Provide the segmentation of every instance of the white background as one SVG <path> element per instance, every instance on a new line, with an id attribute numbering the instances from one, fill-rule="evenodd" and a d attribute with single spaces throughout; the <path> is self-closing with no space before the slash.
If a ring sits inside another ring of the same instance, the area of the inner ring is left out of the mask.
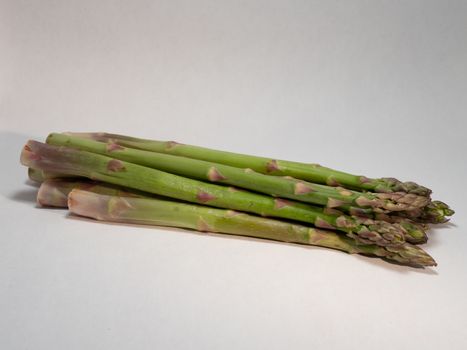
<path id="1" fill-rule="evenodd" d="M 467 1 L 40 1 L 0 0 L 0 221 L 0 349 L 355 349 L 467 349 L 467 256 L 466 208 L 467 12 Z M 26 183 L 26 169 L 18 165 L 19 151 L 28 138 L 43 140 L 50 131 L 108 131 L 274 157 L 313 162 L 372 177 L 389 176 L 420 182 L 434 190 L 434 197 L 448 202 L 457 212 L 451 224 L 431 230 L 427 248 L 440 266 L 422 270 L 388 264 L 379 260 L 324 249 L 168 229 L 111 225 L 68 217 L 65 211 L 34 208 L 35 188 Z"/>

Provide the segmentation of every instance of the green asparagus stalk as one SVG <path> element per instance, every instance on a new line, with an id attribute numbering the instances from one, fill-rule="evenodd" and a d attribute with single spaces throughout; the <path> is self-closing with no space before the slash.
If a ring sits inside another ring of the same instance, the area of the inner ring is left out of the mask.
<path id="1" fill-rule="evenodd" d="M 189 158 L 129 148 L 111 142 L 105 143 L 63 134 L 53 133 L 47 137 L 47 143 L 58 146 L 66 146 L 104 155 L 179 175 L 201 180 L 232 185 L 279 197 L 326 206 L 332 208 L 339 208 L 343 206 L 359 206 L 381 211 L 409 211 L 427 206 L 430 198 L 406 193 L 362 193 L 334 187 L 309 183 L 292 178 L 287 178 L 262 174 L 249 169 L 243 169 L 226 165 Z"/>
<path id="2" fill-rule="evenodd" d="M 405 241 L 405 232 L 400 227 L 381 221 L 367 220 L 363 223 L 345 215 L 329 215 L 324 213 L 322 208 L 303 203 L 295 202 L 217 185 L 186 178 L 139 165 L 85 151 L 62 146 L 54 146 L 30 140 L 23 149 L 21 156 L 21 161 L 23 165 L 44 171 L 86 177 L 92 179 L 177 199 L 212 206 L 249 212 L 266 216 L 278 217 L 310 223 L 321 228 L 341 230 L 361 244 L 400 245 Z"/>
<path id="3" fill-rule="evenodd" d="M 332 186 L 340 186 L 361 191 L 370 191 L 383 193 L 404 192 L 422 196 L 429 196 L 432 190 L 412 182 L 402 182 L 394 178 L 378 178 L 374 179 L 363 176 L 355 175 L 339 171 L 316 164 L 311 164 L 266 158 L 217 150 L 179 143 L 172 141 L 159 141 L 142 139 L 121 135 L 102 133 L 71 133 L 69 134 L 105 142 L 111 141 L 122 146 L 192 158 L 228 165 L 240 168 L 249 168 L 260 173 L 274 175 L 291 176 L 295 178 L 311 182 L 326 184 Z"/>
<path id="4" fill-rule="evenodd" d="M 192 229 L 200 231 L 224 233 L 318 246 L 336 249 L 350 253 L 356 253 L 377 256 L 400 263 L 415 266 L 436 266 L 436 261 L 421 249 L 408 243 L 395 247 L 382 247 L 375 245 L 358 245 L 350 238 L 331 232 L 246 214 L 230 210 L 218 209 L 202 206 L 154 199 L 138 198 L 128 198 L 105 195 L 74 189 L 69 195 L 68 205 L 71 213 L 104 221 L 166 226 Z"/>

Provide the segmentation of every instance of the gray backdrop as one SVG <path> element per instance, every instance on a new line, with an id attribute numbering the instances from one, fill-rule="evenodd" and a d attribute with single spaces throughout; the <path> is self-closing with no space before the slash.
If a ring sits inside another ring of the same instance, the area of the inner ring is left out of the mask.
<path id="1" fill-rule="evenodd" d="M 467 1 L 36 1 L 0 0 L 0 141 L 2 165 L 0 175 L 0 349 L 338 349 L 345 348 L 377 349 L 467 349 L 467 273 L 465 215 L 467 72 Z M 26 170 L 18 165 L 19 150 L 28 138 L 44 139 L 48 132 L 69 130 L 116 132 L 322 164 L 370 176 L 392 176 L 418 181 L 434 189 L 434 196 L 451 204 L 458 211 L 451 224 L 432 230 L 427 248 L 440 265 L 434 269 L 416 270 L 334 251 L 169 229 L 108 225 L 70 217 L 60 210 L 39 210 L 34 208 L 35 189 L 26 183 Z"/>

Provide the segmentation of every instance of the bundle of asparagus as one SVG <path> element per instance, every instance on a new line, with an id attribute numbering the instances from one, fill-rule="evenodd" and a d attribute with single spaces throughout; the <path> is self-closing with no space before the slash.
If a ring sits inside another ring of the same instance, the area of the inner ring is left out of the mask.
<path id="1" fill-rule="evenodd" d="M 400 263 L 415 266 L 434 266 L 436 262 L 417 245 L 426 242 L 428 224 L 445 222 L 454 213 L 445 203 L 430 200 L 431 190 L 411 182 L 401 182 L 392 178 L 373 179 L 349 174 L 317 165 L 269 159 L 168 142 L 146 140 L 118 135 L 98 133 L 51 133 L 45 143 L 30 140 L 24 147 L 21 156 L 21 163 L 28 167 L 30 179 L 42 182 L 37 196 L 40 205 L 66 207 L 73 213 L 101 220 L 171 226 L 257 237 L 334 248 L 348 252 L 377 256 Z"/>

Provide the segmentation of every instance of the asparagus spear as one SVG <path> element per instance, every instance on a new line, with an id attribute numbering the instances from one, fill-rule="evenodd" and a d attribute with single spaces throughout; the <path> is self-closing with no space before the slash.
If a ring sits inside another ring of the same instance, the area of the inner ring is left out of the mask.
<path id="1" fill-rule="evenodd" d="M 363 244 L 394 245 L 401 245 L 405 240 L 405 231 L 399 226 L 392 225 L 383 221 L 368 220 L 361 222 L 351 217 L 325 214 L 322 208 L 303 203 L 288 201 L 281 199 L 203 182 L 182 177 L 139 165 L 84 151 L 67 147 L 44 144 L 36 141 L 29 141 L 23 149 L 21 156 L 21 163 L 26 166 L 52 172 L 84 177 L 109 183 L 182 200 L 218 207 L 244 211 L 267 216 L 273 216 L 310 223 L 318 227 L 339 230 Z"/>
<path id="2" fill-rule="evenodd" d="M 172 141 L 161 141 L 141 139 L 120 135 L 104 133 L 71 133 L 69 134 L 105 142 L 112 141 L 123 146 L 156 152 L 170 154 L 228 165 L 241 168 L 249 168 L 260 173 L 274 175 L 290 176 L 310 182 L 326 184 L 332 186 L 341 186 L 356 190 L 386 193 L 403 192 L 421 196 L 429 196 L 432 190 L 412 182 L 402 182 L 394 178 L 378 178 L 374 179 L 363 176 L 354 175 L 315 164 L 311 164 L 266 158 L 217 150 L 179 143 Z"/>
<path id="3" fill-rule="evenodd" d="M 74 189 L 69 195 L 68 205 L 71 213 L 104 221 L 156 225 L 186 228 L 202 231 L 224 233 L 312 245 L 336 249 L 350 253 L 356 253 L 377 256 L 400 263 L 415 266 L 435 266 L 436 262 L 425 252 L 421 249 L 408 243 L 395 247 L 380 247 L 376 245 L 357 245 L 352 239 L 332 232 L 250 215 L 231 210 L 217 209 L 195 205 L 154 199 L 122 197 L 105 195 Z"/>
<path id="4" fill-rule="evenodd" d="M 362 193 L 334 187 L 309 183 L 292 178 L 287 178 L 262 174 L 249 169 L 243 169 L 226 165 L 189 158 L 123 147 L 111 142 L 105 143 L 63 134 L 53 133 L 47 137 L 47 143 L 58 146 L 66 146 L 104 155 L 168 172 L 201 180 L 228 184 L 283 198 L 287 198 L 310 203 L 327 206 L 332 208 L 351 205 L 366 207 L 381 211 L 408 211 L 423 207 L 428 204 L 430 198 L 406 193 Z"/>

